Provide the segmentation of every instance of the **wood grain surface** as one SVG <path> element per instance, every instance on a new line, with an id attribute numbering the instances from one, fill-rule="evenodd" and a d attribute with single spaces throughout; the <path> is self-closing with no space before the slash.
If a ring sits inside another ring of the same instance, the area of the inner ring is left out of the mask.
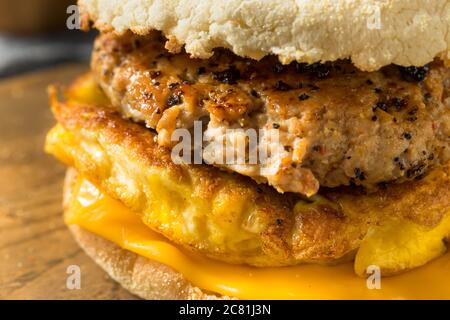
<path id="1" fill-rule="evenodd" d="M 0 299 L 130 299 L 134 298 L 106 275 L 75 243 L 62 221 L 62 186 L 65 168 L 42 151 L 46 133 L 54 122 L 48 106 L 46 88 L 49 83 L 67 84 L 77 75 L 87 70 L 87 66 L 73 65 L 65 65 L 58 68 L 0 81 L 0 244 Z M 81 289 L 69 290 L 66 285 L 68 275 L 67 268 L 72 265 L 81 267 Z"/>

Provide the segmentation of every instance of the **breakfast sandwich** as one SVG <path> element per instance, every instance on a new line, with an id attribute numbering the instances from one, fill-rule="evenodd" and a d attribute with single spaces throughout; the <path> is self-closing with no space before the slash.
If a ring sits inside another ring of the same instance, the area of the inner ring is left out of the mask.
<path id="1" fill-rule="evenodd" d="M 450 233 L 450 39 L 447 34 L 450 12 L 447 1 L 399 1 L 344 0 L 298 1 L 225 1 L 79 0 L 83 27 L 101 30 L 94 44 L 90 73 L 80 76 L 61 96 L 56 87 L 50 87 L 51 107 L 58 124 L 47 135 L 46 150 L 68 166 L 64 192 L 64 219 L 81 247 L 114 279 L 131 292 L 145 299 L 450 299 L 450 256 L 446 250 Z"/>

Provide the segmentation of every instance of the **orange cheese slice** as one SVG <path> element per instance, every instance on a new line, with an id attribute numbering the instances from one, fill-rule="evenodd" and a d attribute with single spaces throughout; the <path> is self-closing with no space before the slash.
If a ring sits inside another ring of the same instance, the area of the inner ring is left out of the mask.
<path id="1" fill-rule="evenodd" d="M 335 266 L 302 265 L 294 267 L 274 268 L 260 268 L 232 265 L 212 260 L 187 251 L 173 244 L 165 238 L 147 227 L 136 214 L 127 209 L 122 203 L 107 196 L 85 179 L 79 178 L 74 190 L 74 199 L 66 218 L 66 224 L 75 224 L 112 242 L 127 250 L 167 265 L 181 273 L 194 285 L 206 290 L 243 299 L 450 299 L 450 253 L 417 269 L 392 277 L 381 277 L 381 289 L 369 289 L 367 283 L 374 283 L 369 279 L 362 278 L 355 275 L 352 262 Z"/>

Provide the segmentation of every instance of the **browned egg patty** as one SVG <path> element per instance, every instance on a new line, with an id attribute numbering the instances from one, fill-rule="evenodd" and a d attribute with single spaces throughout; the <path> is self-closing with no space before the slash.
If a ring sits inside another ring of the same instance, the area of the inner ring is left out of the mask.
<path id="1" fill-rule="evenodd" d="M 251 177 L 259 182 L 267 182 L 281 192 L 294 192 L 310 196 L 316 193 L 320 186 L 332 187 L 355 184 L 374 190 L 379 184 L 395 181 L 399 182 L 423 175 L 430 167 L 450 161 L 450 115 L 448 83 L 450 72 L 438 60 L 423 68 L 402 68 L 392 65 L 375 72 L 361 72 L 348 61 L 310 65 L 295 63 L 283 66 L 272 56 L 258 62 L 237 57 L 225 50 L 217 50 L 214 56 L 207 60 L 191 59 L 186 53 L 170 54 L 164 47 L 164 39 L 156 33 L 150 36 L 142 37 L 128 34 L 123 36 L 104 34 L 97 39 L 92 60 L 92 68 L 97 81 L 115 106 L 127 117 L 144 122 L 149 127 L 157 130 L 159 145 L 172 147 L 171 136 L 175 128 L 191 128 L 195 120 L 206 119 L 205 144 L 221 147 L 225 138 L 233 138 L 226 129 L 247 128 L 258 129 L 263 137 L 269 138 L 274 129 L 278 129 L 279 137 L 276 144 L 264 138 L 259 140 L 258 148 L 269 148 L 269 157 L 265 163 L 223 165 L 219 166 Z"/>

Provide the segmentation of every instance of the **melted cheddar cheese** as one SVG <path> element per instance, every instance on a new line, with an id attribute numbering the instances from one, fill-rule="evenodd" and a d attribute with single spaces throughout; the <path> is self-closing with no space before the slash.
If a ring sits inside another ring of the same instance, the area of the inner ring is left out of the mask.
<path id="1" fill-rule="evenodd" d="M 381 289 L 367 289 L 367 279 L 356 276 L 351 263 L 334 266 L 303 265 L 294 267 L 276 268 L 258 268 L 228 264 L 211 260 L 186 251 L 171 243 L 165 238 L 148 228 L 137 215 L 129 210 L 120 202 L 109 197 L 85 179 L 80 177 L 73 189 L 73 198 L 66 216 L 66 224 L 75 224 L 116 244 L 125 249 L 147 258 L 167 265 L 184 275 L 186 279 L 202 289 L 243 299 L 450 299 L 450 254 L 448 253 L 424 266 L 397 276 L 381 278 Z"/>

